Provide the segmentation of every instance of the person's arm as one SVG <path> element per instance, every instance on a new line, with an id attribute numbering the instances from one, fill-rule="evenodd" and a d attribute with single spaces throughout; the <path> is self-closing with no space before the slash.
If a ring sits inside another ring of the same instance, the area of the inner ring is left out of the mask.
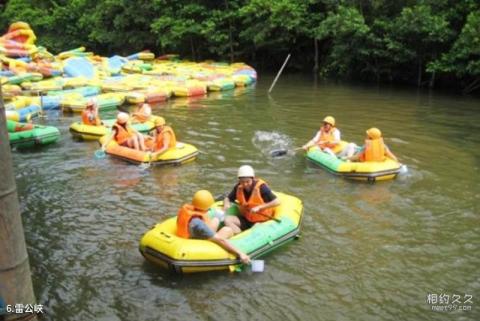
<path id="1" fill-rule="evenodd" d="M 104 151 L 115 135 L 116 134 L 116 130 L 115 127 L 113 127 L 110 134 L 102 145 L 101 148 Z"/>
<path id="2" fill-rule="evenodd" d="M 270 208 L 279 206 L 281 203 L 279 199 L 271 190 L 268 186 L 264 184 L 261 188 L 260 192 L 261 192 L 262 199 L 263 199 L 265 203 L 261 205 L 259 205 L 251 209 L 252 213 L 256 213 L 262 210 Z"/>
<path id="3" fill-rule="evenodd" d="M 219 245 L 226 250 L 238 256 L 242 263 L 247 264 L 249 264 L 251 260 L 249 256 L 236 248 L 236 247 L 227 240 L 223 238 L 215 236 L 209 239 Z"/>
<path id="4" fill-rule="evenodd" d="M 396 156 L 392 153 L 388 147 L 388 146 L 385 145 L 385 152 L 386 156 L 396 161 L 397 163 L 398 161 L 398 160 Z"/>
<path id="5" fill-rule="evenodd" d="M 311 147 L 315 145 L 319 139 L 320 137 L 320 131 L 318 131 L 314 137 L 304 145 L 303 144 L 302 149 L 307 150 Z"/>
<path id="6" fill-rule="evenodd" d="M 339 130 L 335 128 L 333 134 L 333 141 L 329 142 L 335 144 L 339 144 L 341 140 L 341 134 Z"/>
<path id="7" fill-rule="evenodd" d="M 279 199 L 277 198 L 270 202 L 260 205 L 257 206 L 252 208 L 251 211 L 252 213 L 256 213 L 262 210 L 270 208 L 279 206 L 281 203 Z"/>
<path id="8" fill-rule="evenodd" d="M 231 203 L 235 202 L 238 184 L 236 184 L 232 191 L 224 198 L 223 209 L 225 213 L 231 205 Z"/>
<path id="9" fill-rule="evenodd" d="M 156 150 L 153 154 L 152 152 L 152 157 L 157 157 L 157 156 L 162 154 L 167 151 L 169 147 L 168 147 L 170 143 L 170 134 L 166 134 L 168 135 L 164 135 L 163 139 L 163 143 L 162 148 L 157 151 Z"/>

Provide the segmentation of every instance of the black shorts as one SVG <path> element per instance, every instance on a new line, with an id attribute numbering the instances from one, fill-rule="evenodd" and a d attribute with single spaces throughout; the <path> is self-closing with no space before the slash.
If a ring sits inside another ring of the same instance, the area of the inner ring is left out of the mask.
<path id="1" fill-rule="evenodd" d="M 238 216 L 238 218 L 240 221 L 240 228 L 242 231 L 251 228 L 255 223 L 249 221 L 243 216 L 242 215 Z"/>

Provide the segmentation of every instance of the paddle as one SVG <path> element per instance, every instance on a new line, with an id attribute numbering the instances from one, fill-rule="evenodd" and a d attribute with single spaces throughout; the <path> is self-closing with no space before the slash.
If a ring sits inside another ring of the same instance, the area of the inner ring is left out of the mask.
<path id="1" fill-rule="evenodd" d="M 282 156 L 288 154 L 289 150 L 285 149 L 278 149 L 270 152 L 270 155 L 273 157 L 277 157 Z M 294 152 L 302 149 L 302 147 L 297 147 L 292 150 L 292 152 Z"/>
<path id="2" fill-rule="evenodd" d="M 261 213 L 258 212 L 254 214 L 257 214 L 266 217 L 267 217 L 273 220 L 278 223 L 281 223 L 282 221 L 283 220 Z M 214 199 L 216 202 L 221 201 L 229 194 L 225 193 L 224 194 L 220 194 L 215 196 Z"/>
<path id="3" fill-rule="evenodd" d="M 147 162 L 143 162 L 139 165 L 140 169 L 145 170 L 149 168 L 150 168 L 152 161 L 152 153 L 149 153 L 148 155 L 149 161 L 148 159 L 148 164 Z"/>
<path id="4" fill-rule="evenodd" d="M 94 152 L 94 157 L 97 159 L 102 159 L 106 157 L 106 154 L 104 150 L 103 149 L 99 149 Z"/>
<path id="5" fill-rule="evenodd" d="M 402 174 L 406 174 L 408 173 L 408 169 L 407 165 L 403 164 L 401 164 L 399 173 Z"/>

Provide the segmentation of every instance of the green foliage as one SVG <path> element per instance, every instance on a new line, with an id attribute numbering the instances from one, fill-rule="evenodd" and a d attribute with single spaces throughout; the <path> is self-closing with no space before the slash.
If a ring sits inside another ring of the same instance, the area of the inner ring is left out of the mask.
<path id="1" fill-rule="evenodd" d="M 174 53 L 196 60 L 204 58 L 235 61 L 242 60 L 254 65 L 275 69 L 287 53 L 293 53 L 289 68 L 312 69 L 314 61 L 319 61 L 321 74 L 339 77 L 423 83 L 422 74 L 429 73 L 456 83 L 469 82 L 480 74 L 479 50 L 480 18 L 480 4 L 478 0 L 400 0 L 396 1 L 378 0 L 225 0 L 221 1 L 207 0 L 12 0 L 0 5 L 0 26 L 5 30 L 12 21 L 24 21 L 29 23 L 38 37 L 37 43 L 56 53 L 81 46 L 103 55 L 125 55 L 149 48 L 157 54 Z"/>
<path id="2" fill-rule="evenodd" d="M 433 71 L 434 70 L 449 73 L 453 73 L 458 76 L 461 77 L 469 75 L 474 76 L 480 76 L 480 11 L 476 11 L 469 14 L 466 22 L 459 36 L 454 43 L 450 50 L 442 55 L 441 59 L 433 62 L 429 65 L 429 70 Z"/>

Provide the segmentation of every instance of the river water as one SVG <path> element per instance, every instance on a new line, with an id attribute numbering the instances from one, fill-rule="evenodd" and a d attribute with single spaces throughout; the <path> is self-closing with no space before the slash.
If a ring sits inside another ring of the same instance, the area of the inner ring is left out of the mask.
<path id="1" fill-rule="evenodd" d="M 436 92 L 418 92 L 414 89 L 397 89 L 367 86 L 316 83 L 307 77 L 283 75 L 270 96 L 266 93 L 273 77 L 263 76 L 255 87 L 196 98 L 173 99 L 154 108 L 154 113 L 165 117 L 175 130 L 179 140 L 194 144 L 201 151 L 196 161 L 179 167 L 156 167 L 145 169 L 107 157 L 99 160 L 93 157 L 99 143 L 73 141 L 67 127 L 79 117 L 50 113 L 40 122 L 59 127 L 63 136 L 57 144 L 31 151 L 13 151 L 13 159 L 36 297 L 46 310 L 45 320 L 303 320 L 480 320 L 480 314 L 480 183 L 480 100 Z M 242 164 L 251 164 L 273 189 L 295 195 L 304 201 L 304 217 L 301 239 L 286 245 L 265 257 L 265 270 L 262 274 L 245 271 L 238 273 L 221 272 L 181 276 L 167 274 L 144 260 L 138 250 L 139 239 L 149 227 L 170 216 L 199 189 L 208 189 L 219 195 L 234 186 L 237 167 Z M 375 126 L 381 129 L 390 148 L 409 167 L 409 172 L 393 181 L 368 184 L 344 180 L 308 163 L 300 152 L 277 158 L 270 157 L 270 151 L 280 148 L 294 149 L 312 138 L 325 115 L 334 115 L 344 139 L 361 144 L 366 129 Z M 455 311 L 436 312 L 447 298 L 456 306 Z"/>

